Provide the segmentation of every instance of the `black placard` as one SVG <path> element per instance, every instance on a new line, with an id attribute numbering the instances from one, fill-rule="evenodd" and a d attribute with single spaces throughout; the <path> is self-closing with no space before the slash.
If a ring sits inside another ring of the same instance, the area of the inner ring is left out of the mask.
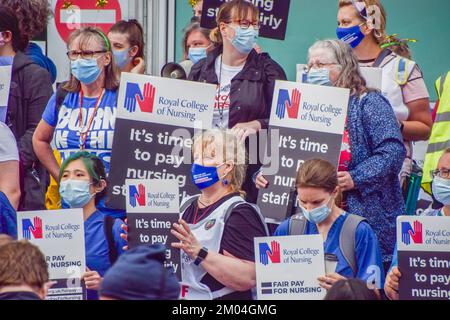
<path id="1" fill-rule="evenodd" d="M 180 152 L 179 157 L 184 156 L 184 161 L 179 165 L 174 163 L 179 160 L 170 157 L 174 148 L 173 144 L 177 135 L 175 130 L 180 129 L 169 124 L 159 124 L 128 120 L 117 118 L 115 129 L 110 171 L 108 179 L 109 181 L 107 204 L 110 208 L 125 209 L 125 196 L 126 192 L 125 179 L 174 179 L 179 182 L 180 192 L 180 201 L 188 196 L 198 194 L 199 192 L 195 185 L 191 183 L 191 171 L 192 163 L 190 158 L 191 152 L 190 146 L 185 148 L 184 152 Z M 184 135 L 179 136 L 185 144 L 193 139 L 194 129 L 188 128 L 183 128 Z M 172 141 L 167 145 L 168 140 Z M 165 161 L 161 162 L 164 157 Z"/>
<path id="2" fill-rule="evenodd" d="M 270 130 L 279 130 L 279 140 L 269 142 L 268 150 L 271 150 L 270 144 L 279 144 L 279 158 L 274 160 L 279 160 L 279 169 L 276 175 L 264 175 L 269 182 L 268 189 L 260 190 L 258 196 L 258 205 L 267 221 L 279 223 L 286 219 L 290 215 L 292 207 L 297 200 L 293 197 L 295 194 L 295 179 L 299 166 L 309 159 L 321 159 L 326 160 L 337 166 L 341 149 L 342 139 L 342 134 L 335 134 L 282 127 L 270 126 Z"/>
<path id="3" fill-rule="evenodd" d="M 285 40 L 290 4 L 290 0 L 247 0 L 258 6 L 260 12 L 259 17 L 261 30 L 259 34 L 261 37 L 281 40 Z M 216 16 L 219 9 L 222 4 L 229 1 L 227 0 L 204 0 L 201 21 L 201 26 L 205 28 L 212 29 L 216 27 Z"/>

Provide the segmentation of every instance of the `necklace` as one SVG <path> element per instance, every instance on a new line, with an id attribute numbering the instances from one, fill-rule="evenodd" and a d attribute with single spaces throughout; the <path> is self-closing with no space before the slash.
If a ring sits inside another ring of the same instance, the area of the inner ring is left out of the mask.
<path id="1" fill-rule="evenodd" d="M 222 105 L 220 99 L 220 95 L 222 88 L 221 86 L 222 78 L 223 61 L 222 60 L 223 56 L 221 54 L 220 59 L 219 78 L 219 85 L 217 93 L 217 107 L 219 114 L 219 128 L 224 128 L 224 124 L 223 117 L 225 105 L 229 98 L 230 98 L 231 89 L 230 87 L 230 91 L 223 102 L 223 104 Z"/>

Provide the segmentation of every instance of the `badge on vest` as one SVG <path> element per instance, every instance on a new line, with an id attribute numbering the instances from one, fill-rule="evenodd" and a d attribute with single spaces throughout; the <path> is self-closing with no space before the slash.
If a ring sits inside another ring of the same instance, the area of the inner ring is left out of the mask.
<path id="1" fill-rule="evenodd" d="M 209 221 L 205 224 L 205 230 L 207 230 L 207 231 L 211 229 L 215 224 L 216 223 L 216 219 L 213 219 Z"/>

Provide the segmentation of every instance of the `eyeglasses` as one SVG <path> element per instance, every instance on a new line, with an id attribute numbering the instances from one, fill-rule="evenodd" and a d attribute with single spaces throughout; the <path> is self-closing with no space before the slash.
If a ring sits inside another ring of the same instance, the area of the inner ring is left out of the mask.
<path id="1" fill-rule="evenodd" d="M 88 50 L 84 51 L 71 50 L 67 52 L 67 54 L 68 58 L 72 61 L 74 61 L 78 59 L 81 56 L 82 59 L 86 59 L 86 60 L 94 58 L 94 56 L 97 54 L 104 53 L 108 52 L 106 50 L 94 51 L 92 51 Z"/>
<path id="2" fill-rule="evenodd" d="M 235 23 L 239 24 L 240 27 L 245 30 L 249 28 L 252 25 L 255 30 L 259 30 L 260 28 L 259 22 L 253 22 L 246 20 L 236 20 L 229 23 Z"/>
<path id="3" fill-rule="evenodd" d="M 326 66 L 338 65 L 336 64 L 338 63 L 322 63 L 321 62 L 312 64 L 311 63 L 306 66 L 307 70 L 308 71 L 312 69 L 314 67 L 318 69 L 321 69 L 325 67 Z"/>
<path id="4" fill-rule="evenodd" d="M 434 178 L 438 177 L 446 179 L 450 179 L 450 169 L 442 169 L 440 170 L 435 170 L 430 173 L 432 178 Z"/>

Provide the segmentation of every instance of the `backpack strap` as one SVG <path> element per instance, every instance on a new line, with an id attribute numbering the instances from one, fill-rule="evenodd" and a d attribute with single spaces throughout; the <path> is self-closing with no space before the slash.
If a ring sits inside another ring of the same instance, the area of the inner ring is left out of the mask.
<path id="1" fill-rule="evenodd" d="M 306 231 L 307 221 L 305 217 L 301 214 L 297 214 L 293 216 L 292 216 L 289 222 L 289 231 L 288 235 L 291 236 L 304 235 Z"/>
<path id="2" fill-rule="evenodd" d="M 372 67 L 376 68 L 381 67 L 382 62 L 386 59 L 385 58 L 391 54 L 392 54 L 392 51 L 388 49 L 383 49 L 382 51 L 377 58 L 374 63 Z"/>
<path id="3" fill-rule="evenodd" d="M 115 263 L 118 258 L 118 252 L 116 247 L 115 244 L 113 233 L 113 227 L 116 220 L 113 217 L 105 215 L 104 220 L 104 231 L 106 239 L 108 244 L 109 252 L 109 259 L 112 266 Z"/>
<path id="4" fill-rule="evenodd" d="M 182 215 L 193 203 L 199 199 L 200 195 L 196 195 L 191 197 L 190 197 L 185 200 L 180 207 L 180 214 Z"/>
<path id="5" fill-rule="evenodd" d="M 234 209 L 241 205 L 246 204 L 250 205 L 256 212 L 259 218 L 259 219 L 264 227 L 265 233 L 266 231 L 266 236 L 269 236 L 269 231 L 266 223 L 264 218 L 261 213 L 260 209 L 257 206 L 247 202 L 245 200 L 241 199 L 242 200 L 238 200 L 230 205 L 227 210 L 224 217 L 225 224 L 231 215 Z"/>
<path id="6" fill-rule="evenodd" d="M 448 73 L 447 73 L 443 75 L 442 74 L 440 81 L 439 95 L 439 98 L 441 98 L 443 92 L 446 79 L 448 75 Z"/>
<path id="7" fill-rule="evenodd" d="M 59 85 L 56 92 L 56 109 L 58 113 L 66 97 L 69 92 L 62 87 L 66 84 L 64 83 L 63 83 Z"/>
<path id="8" fill-rule="evenodd" d="M 340 249 L 346 261 L 351 268 L 355 277 L 358 271 L 355 253 L 356 237 L 356 232 L 357 228 L 361 222 L 368 220 L 358 215 L 349 214 L 345 220 L 340 233 L 339 237 L 339 241 Z"/>

